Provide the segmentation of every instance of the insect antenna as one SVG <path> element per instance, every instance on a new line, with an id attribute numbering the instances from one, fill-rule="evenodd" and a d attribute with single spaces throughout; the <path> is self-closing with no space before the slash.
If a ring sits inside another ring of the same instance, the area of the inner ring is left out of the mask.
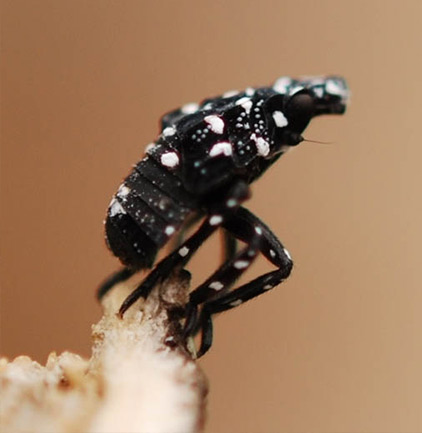
<path id="1" fill-rule="evenodd" d="M 310 140 L 303 138 L 302 142 L 306 142 L 320 144 L 329 144 L 327 145 L 336 144 L 333 142 L 320 141 L 314 140 Z"/>

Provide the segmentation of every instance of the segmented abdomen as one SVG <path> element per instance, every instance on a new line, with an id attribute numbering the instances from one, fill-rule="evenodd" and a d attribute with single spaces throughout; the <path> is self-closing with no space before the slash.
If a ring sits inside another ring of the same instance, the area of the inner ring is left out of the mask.
<path id="1" fill-rule="evenodd" d="M 197 209 L 196 199 L 185 190 L 180 179 L 158 160 L 147 156 L 137 164 L 122 184 L 110 203 L 105 224 L 107 243 L 110 249 L 126 266 L 136 269 L 150 267 L 153 263 L 157 252 L 182 225 L 190 213 Z"/>

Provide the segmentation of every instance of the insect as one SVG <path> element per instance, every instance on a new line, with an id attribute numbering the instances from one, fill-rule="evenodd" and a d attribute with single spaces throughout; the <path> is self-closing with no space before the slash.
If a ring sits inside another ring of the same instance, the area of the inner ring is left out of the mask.
<path id="1" fill-rule="evenodd" d="M 146 298 L 156 283 L 164 279 L 175 269 L 182 269 L 204 241 L 219 228 L 224 231 L 225 261 L 204 283 L 191 292 L 185 313 L 184 336 L 202 334 L 198 357 L 208 351 L 212 343 L 212 316 L 235 307 L 275 287 L 289 276 L 293 263 L 288 251 L 266 225 L 242 205 L 250 196 L 250 184 L 263 174 L 279 157 L 304 140 L 301 134 L 313 117 L 326 114 L 341 114 L 345 112 L 348 98 L 348 89 L 344 79 L 336 76 L 327 77 L 280 78 L 270 87 L 248 88 L 241 92 L 229 92 L 217 97 L 205 100 L 198 104 L 188 104 L 163 116 L 161 120 L 161 133 L 156 141 L 147 146 L 146 154 L 125 179 L 110 203 L 105 223 L 106 239 L 109 248 L 125 266 L 107 279 L 98 290 L 99 299 L 115 284 L 128 278 L 141 269 L 153 267 L 157 252 L 171 239 L 177 237 L 178 241 L 175 249 L 157 264 L 122 304 L 119 311 L 120 317 L 140 297 Z M 258 254 L 262 254 L 276 269 L 232 290 L 234 283 L 251 265 Z M 193 234 L 185 238 L 186 231 L 191 222 L 201 218 L 203 222 Z M 237 240 L 244 241 L 245 247 L 238 249 Z"/>

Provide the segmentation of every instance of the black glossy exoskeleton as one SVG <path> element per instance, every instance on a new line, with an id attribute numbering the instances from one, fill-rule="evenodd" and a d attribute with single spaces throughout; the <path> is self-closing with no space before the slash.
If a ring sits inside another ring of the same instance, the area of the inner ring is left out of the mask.
<path id="1" fill-rule="evenodd" d="M 173 269 L 184 267 L 201 244 L 219 227 L 226 233 L 226 260 L 216 272 L 190 294 L 190 299 L 186 309 L 185 332 L 187 336 L 202 332 L 202 340 L 198 355 L 202 355 L 210 348 L 212 341 L 212 315 L 232 308 L 274 287 L 288 277 L 292 268 L 291 256 L 268 227 L 241 205 L 250 196 L 249 186 L 285 152 L 303 141 L 301 134 L 312 118 L 319 115 L 344 113 L 348 96 L 347 86 L 342 78 L 331 76 L 327 77 L 308 77 L 301 79 L 281 78 L 271 87 L 249 88 L 242 92 L 229 92 L 221 96 L 206 100 L 199 104 L 188 104 L 162 117 L 162 131 L 156 142 L 147 147 L 146 155 L 134 168 L 122 184 L 111 202 L 105 223 L 107 243 L 112 252 L 121 260 L 125 267 L 109 278 L 98 291 L 99 297 L 103 296 L 114 284 L 129 277 L 139 270 L 153 266 L 157 252 L 177 233 L 180 241 L 172 253 L 159 262 L 146 278 L 125 300 L 119 311 L 121 316 L 139 297 L 146 297 L 157 282 L 168 276 Z M 277 268 L 233 290 L 231 286 L 251 264 L 259 252 Z M 197 231 L 187 239 L 183 238 L 185 228 L 194 218 L 205 218 Z M 238 252 L 236 246 L 236 239 L 244 241 L 247 245 Z"/>

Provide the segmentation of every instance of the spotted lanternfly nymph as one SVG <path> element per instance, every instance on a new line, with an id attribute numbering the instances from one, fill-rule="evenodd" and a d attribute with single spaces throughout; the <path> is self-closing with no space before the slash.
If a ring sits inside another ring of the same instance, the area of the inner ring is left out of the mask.
<path id="1" fill-rule="evenodd" d="M 275 287 L 288 277 L 293 265 L 290 255 L 270 229 L 241 204 L 250 197 L 249 185 L 267 170 L 282 154 L 303 141 L 302 133 L 312 118 L 320 115 L 345 113 L 348 91 L 345 81 L 338 76 L 296 78 L 281 77 L 272 87 L 249 88 L 241 92 L 228 92 L 221 96 L 205 100 L 199 104 L 188 104 L 163 116 L 161 123 L 161 133 L 156 141 L 147 147 L 146 155 L 128 175 L 111 201 L 105 222 L 106 238 L 109 248 L 125 266 L 106 280 L 98 291 L 99 299 L 115 284 L 128 278 L 141 269 L 152 267 L 158 251 L 178 232 L 176 248 L 156 265 L 148 275 L 126 299 L 119 310 L 120 317 L 139 297 L 147 297 L 156 283 L 165 278 L 175 269 L 182 269 L 204 241 L 219 228 L 223 229 L 226 255 L 223 264 L 202 284 L 191 292 L 185 315 L 185 336 L 203 333 L 198 355 L 203 355 L 212 345 L 212 316 L 235 307 Z M 252 263 L 260 252 L 277 268 L 233 290 L 232 285 Z M 195 233 L 185 239 L 186 231 L 192 220 L 204 219 Z M 237 240 L 242 241 L 247 245 L 238 251 Z"/>

